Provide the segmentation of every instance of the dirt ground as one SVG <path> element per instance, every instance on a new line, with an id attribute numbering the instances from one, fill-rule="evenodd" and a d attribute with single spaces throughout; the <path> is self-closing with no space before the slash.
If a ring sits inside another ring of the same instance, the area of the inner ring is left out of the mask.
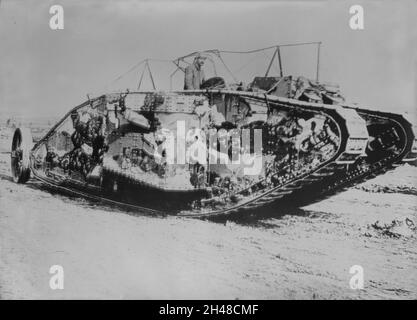
<path id="1" fill-rule="evenodd" d="M 187 218 L 147 216 L 139 212 L 133 213 L 48 191 L 35 181 L 22 185 L 11 182 L 9 164 L 10 130 L 2 128 L 0 132 L 0 299 L 105 299 L 351 299 L 417 299 L 417 168 L 407 165 L 320 202 L 300 209 L 284 209 L 277 206 L 275 218 L 248 218 L 220 223 Z M 64 290 L 52 290 L 49 285 L 51 276 L 49 272 L 51 265 L 61 265 L 64 270 Z M 364 288 L 360 290 L 350 289 L 349 282 L 352 276 L 348 270 L 354 265 L 361 265 L 364 271 Z"/>

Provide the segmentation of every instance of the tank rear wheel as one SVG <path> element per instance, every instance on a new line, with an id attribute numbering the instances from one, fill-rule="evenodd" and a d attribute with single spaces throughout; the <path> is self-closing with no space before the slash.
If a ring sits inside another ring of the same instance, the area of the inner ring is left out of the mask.
<path id="1" fill-rule="evenodd" d="M 14 133 L 12 141 L 11 156 L 11 172 L 13 180 L 17 183 L 24 183 L 28 181 L 30 177 L 30 154 L 33 142 L 31 133 L 29 128 L 17 128 Z"/>

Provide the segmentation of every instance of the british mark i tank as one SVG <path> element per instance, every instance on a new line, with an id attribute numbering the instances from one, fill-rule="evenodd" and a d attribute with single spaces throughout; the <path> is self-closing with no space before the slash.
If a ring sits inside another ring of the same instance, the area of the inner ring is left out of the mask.
<path id="1" fill-rule="evenodd" d="M 283 74 L 280 50 L 284 45 L 259 50 L 274 49 L 274 54 L 265 75 L 256 74 L 250 83 L 227 83 L 223 77 L 215 76 L 201 83 L 200 88 L 172 91 L 132 91 L 126 90 L 99 95 L 70 110 L 46 135 L 33 145 L 29 129 L 18 128 L 13 135 L 11 161 L 13 179 L 20 184 L 26 182 L 31 176 L 57 189 L 81 196 L 123 205 L 146 212 L 198 217 L 222 215 L 247 211 L 255 212 L 264 207 L 278 207 L 285 202 L 300 206 L 318 200 L 391 169 L 405 162 L 414 162 L 417 157 L 417 146 L 414 127 L 404 115 L 378 111 L 346 103 L 337 85 L 318 82 L 318 65 L 316 80 Z M 210 60 L 219 59 L 226 67 L 220 50 L 206 50 L 172 60 L 177 69 L 185 72 L 190 59 L 204 55 Z M 278 59 L 279 75 L 269 76 L 274 59 Z M 147 64 L 153 82 L 151 71 Z"/>

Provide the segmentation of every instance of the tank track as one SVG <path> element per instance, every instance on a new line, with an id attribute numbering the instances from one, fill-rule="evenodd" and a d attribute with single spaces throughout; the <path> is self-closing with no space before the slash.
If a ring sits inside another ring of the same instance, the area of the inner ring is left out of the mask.
<path id="1" fill-rule="evenodd" d="M 328 159 L 310 170 L 295 174 L 290 174 L 272 186 L 264 184 L 263 181 L 257 182 L 258 188 L 256 194 L 246 197 L 237 203 L 218 208 L 203 210 L 184 210 L 176 213 L 180 216 L 197 217 L 206 217 L 232 214 L 243 211 L 253 211 L 266 207 L 274 207 L 283 201 L 295 202 L 298 206 L 319 200 L 326 196 L 333 194 L 354 183 L 358 183 L 391 169 L 403 161 L 414 161 L 417 153 L 417 145 L 412 126 L 403 116 L 391 113 L 386 113 L 348 106 L 338 106 L 306 102 L 253 92 L 232 91 L 231 90 L 208 90 L 182 91 L 177 93 L 187 95 L 191 94 L 204 95 L 208 97 L 215 95 L 227 95 L 236 96 L 264 106 L 269 110 L 278 109 L 285 109 L 324 115 L 336 123 L 340 140 L 337 151 Z M 367 153 L 367 148 L 373 139 L 372 124 L 380 122 L 386 123 L 386 128 L 394 127 L 399 139 L 394 153 L 383 153 L 379 156 L 370 157 Z M 76 194 L 85 197 L 90 197 L 141 210 L 146 209 L 142 206 L 108 197 L 103 190 L 95 188 L 92 192 L 84 188 L 77 188 Z M 50 137 L 65 117 L 50 130 L 48 134 L 35 145 L 34 150 Z M 37 178 L 49 184 L 59 187 L 59 183 L 50 180 L 37 173 L 32 166 L 32 170 Z M 148 208 L 154 213 L 166 214 L 166 212 Z M 66 117 L 75 110 L 86 105 L 86 102 L 70 111 Z M 65 190 L 69 192 L 74 188 L 65 185 Z M 116 180 L 118 172 L 113 172 Z M 126 178 L 122 172 L 120 178 Z M 140 92 L 136 94 L 144 94 Z"/>
<path id="2" fill-rule="evenodd" d="M 383 154 L 379 157 L 375 158 L 370 156 L 359 157 L 354 164 L 346 167 L 341 165 L 333 167 L 333 173 L 330 178 L 325 179 L 318 184 L 314 184 L 303 193 L 297 193 L 287 199 L 289 203 L 297 200 L 301 205 L 305 205 L 322 200 L 338 193 L 355 184 L 361 183 L 373 178 L 377 175 L 383 174 L 388 171 L 392 170 L 401 163 L 411 162 L 416 160 L 416 149 L 417 143 L 412 124 L 402 115 L 392 113 L 382 112 L 345 105 L 344 108 L 354 110 L 363 118 L 367 121 L 368 127 L 368 134 L 372 135 L 372 125 L 382 120 L 387 123 L 388 128 L 394 128 L 398 135 L 398 140 L 397 151 L 389 154 Z"/>

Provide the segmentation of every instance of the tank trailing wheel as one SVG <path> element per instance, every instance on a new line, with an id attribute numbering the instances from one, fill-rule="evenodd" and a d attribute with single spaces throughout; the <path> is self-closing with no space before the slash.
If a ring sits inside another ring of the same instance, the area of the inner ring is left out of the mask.
<path id="1" fill-rule="evenodd" d="M 16 183 L 24 183 L 28 181 L 30 177 L 30 154 L 33 142 L 31 133 L 29 128 L 17 128 L 14 133 L 12 141 L 11 156 L 11 171 L 13 179 Z"/>

